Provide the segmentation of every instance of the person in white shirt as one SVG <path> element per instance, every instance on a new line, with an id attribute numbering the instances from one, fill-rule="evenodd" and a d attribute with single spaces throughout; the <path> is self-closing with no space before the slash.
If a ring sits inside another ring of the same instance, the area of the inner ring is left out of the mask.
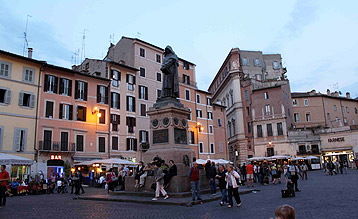
<path id="1" fill-rule="evenodd" d="M 301 192 L 300 191 L 298 188 L 298 182 L 299 176 L 298 178 L 299 173 L 299 169 L 296 164 L 297 163 L 292 163 L 291 161 L 288 169 L 288 172 L 289 170 L 291 176 L 291 180 L 295 187 L 295 191 L 297 192 Z"/>
<path id="2" fill-rule="evenodd" d="M 235 199 L 237 204 L 237 208 L 241 206 L 241 200 L 238 191 L 239 184 L 241 184 L 241 178 L 239 174 L 235 171 L 234 172 L 233 167 L 232 165 L 228 165 L 228 172 L 226 173 L 226 177 L 225 181 L 227 182 L 226 187 L 228 191 L 228 199 L 229 203 L 228 207 L 231 208 L 233 204 L 233 200 L 232 197 L 234 196 Z"/>

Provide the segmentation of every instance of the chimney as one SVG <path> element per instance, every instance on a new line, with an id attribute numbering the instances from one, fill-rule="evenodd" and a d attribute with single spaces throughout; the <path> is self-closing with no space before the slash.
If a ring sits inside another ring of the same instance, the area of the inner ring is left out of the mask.
<path id="1" fill-rule="evenodd" d="M 327 95 L 331 95 L 330 91 L 331 90 L 327 89 Z"/>
<path id="2" fill-rule="evenodd" d="M 351 98 L 350 95 L 350 93 L 348 92 L 346 92 L 346 96 L 349 100 Z"/>
<path id="3" fill-rule="evenodd" d="M 32 59 L 33 49 L 34 48 L 28 48 L 28 58 Z"/>

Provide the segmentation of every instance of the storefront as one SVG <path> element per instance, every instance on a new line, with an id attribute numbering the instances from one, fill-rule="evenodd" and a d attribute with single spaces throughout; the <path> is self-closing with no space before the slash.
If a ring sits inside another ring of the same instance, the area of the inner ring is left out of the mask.
<path id="1" fill-rule="evenodd" d="M 33 162 L 33 160 L 13 155 L 2 153 L 0 153 L 0 165 L 6 165 L 7 170 L 10 174 L 11 181 L 14 179 L 18 179 L 23 180 L 28 179 L 31 173 L 31 166 Z"/>
<path id="2" fill-rule="evenodd" d="M 321 150 L 324 161 L 328 162 L 331 161 L 333 162 L 338 161 L 347 162 L 350 167 L 353 163 L 354 159 L 354 155 L 353 152 L 352 147 L 347 147 L 343 148 L 327 149 L 323 149 Z"/>
<path id="3" fill-rule="evenodd" d="M 51 159 L 47 161 L 47 179 L 48 179 L 52 176 L 58 175 L 61 176 L 64 174 L 64 162 L 61 155 L 51 155 Z"/>

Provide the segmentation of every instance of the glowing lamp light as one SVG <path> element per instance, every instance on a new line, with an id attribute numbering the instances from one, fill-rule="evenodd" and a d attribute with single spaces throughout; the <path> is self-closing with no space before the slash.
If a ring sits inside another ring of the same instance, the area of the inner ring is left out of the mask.
<path id="1" fill-rule="evenodd" d="M 78 167 L 78 170 L 81 170 L 81 167 Z"/>
<path id="2" fill-rule="evenodd" d="M 103 114 L 99 113 L 96 115 L 100 118 L 102 115 Z"/>
<path id="3" fill-rule="evenodd" d="M 269 145 L 272 145 L 272 142 L 270 140 Z"/>
<path id="4" fill-rule="evenodd" d="M 97 168 L 99 165 L 100 164 L 96 164 Z"/>
<path id="5" fill-rule="evenodd" d="M 74 172 L 75 170 L 75 168 L 71 168 L 71 172 Z"/>
<path id="6" fill-rule="evenodd" d="M 97 111 L 98 109 L 98 107 L 94 107 L 94 110 Z"/>
<path id="7" fill-rule="evenodd" d="M 92 172 L 95 172 L 93 169 Z"/>
<path id="8" fill-rule="evenodd" d="M 203 131 L 204 131 L 204 127 L 201 127 L 200 130 Z"/>

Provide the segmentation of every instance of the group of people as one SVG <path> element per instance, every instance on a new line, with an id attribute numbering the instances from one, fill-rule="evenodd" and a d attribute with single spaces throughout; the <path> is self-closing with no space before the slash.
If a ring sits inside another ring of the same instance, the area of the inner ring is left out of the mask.
<path id="1" fill-rule="evenodd" d="M 345 174 L 349 173 L 347 172 L 348 166 L 348 162 L 346 161 L 343 162 L 341 159 L 341 161 L 335 160 L 337 161 L 332 162 L 332 160 L 327 161 L 329 162 L 325 162 L 325 166 L 324 171 L 326 172 L 326 176 L 327 175 L 333 176 L 334 173 L 336 175 L 340 173 L 341 174 L 345 173 Z"/>
<path id="2" fill-rule="evenodd" d="M 120 187 L 119 189 L 120 191 L 125 190 L 125 177 L 130 175 L 130 172 L 128 167 L 124 165 L 121 165 L 118 170 L 117 172 L 115 169 L 116 168 L 111 168 L 107 174 L 105 178 L 101 176 L 99 181 L 101 185 L 104 185 L 106 183 L 108 187 L 107 189 L 113 191 L 115 191 L 118 185 Z"/>

